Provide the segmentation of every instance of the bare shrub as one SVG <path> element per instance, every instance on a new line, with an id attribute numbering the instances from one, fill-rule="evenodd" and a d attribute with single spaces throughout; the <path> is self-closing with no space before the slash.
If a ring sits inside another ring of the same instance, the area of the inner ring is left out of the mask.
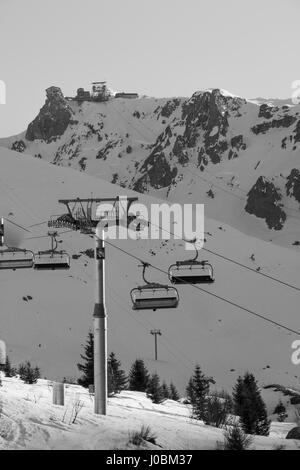
<path id="1" fill-rule="evenodd" d="M 146 426 L 142 425 L 141 429 L 138 431 L 134 431 L 129 433 L 129 438 L 128 442 L 137 446 L 140 446 L 144 441 L 149 442 L 155 445 L 156 443 L 157 436 L 153 433 L 150 427 L 151 426 Z"/>

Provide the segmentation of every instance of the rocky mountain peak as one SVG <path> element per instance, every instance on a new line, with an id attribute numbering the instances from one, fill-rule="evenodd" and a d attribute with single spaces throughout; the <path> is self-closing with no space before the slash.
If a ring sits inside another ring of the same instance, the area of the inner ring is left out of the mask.
<path id="1" fill-rule="evenodd" d="M 26 134 L 26 139 L 30 141 L 38 140 L 43 140 L 48 143 L 56 137 L 63 135 L 70 122 L 73 112 L 67 101 L 66 101 L 60 88 L 52 86 L 46 90 L 46 100 L 38 115 L 28 126 Z"/>

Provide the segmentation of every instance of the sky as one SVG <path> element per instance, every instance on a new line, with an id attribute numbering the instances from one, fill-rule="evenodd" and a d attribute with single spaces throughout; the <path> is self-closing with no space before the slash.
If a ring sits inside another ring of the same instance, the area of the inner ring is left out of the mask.
<path id="1" fill-rule="evenodd" d="M 130 91 L 157 97 L 176 96 L 191 96 L 194 91 L 214 87 L 222 88 L 241 96 L 251 98 L 260 96 L 286 98 L 291 96 L 291 83 L 300 78 L 299 59 L 299 17 L 300 9 L 299 0 L 87 0 L 0 0 L 0 103 L 3 90 L 2 81 L 6 86 L 6 104 L 0 104 L 0 137 L 16 134 L 24 130 L 30 121 L 35 117 L 45 101 L 45 89 L 50 85 L 60 86 L 65 96 L 74 96 L 78 87 L 89 88 L 92 81 L 107 80 L 109 86 L 115 91 Z"/>

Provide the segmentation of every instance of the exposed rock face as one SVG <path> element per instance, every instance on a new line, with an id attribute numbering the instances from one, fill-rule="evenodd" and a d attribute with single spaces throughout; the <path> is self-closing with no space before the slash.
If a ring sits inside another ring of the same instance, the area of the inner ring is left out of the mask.
<path id="1" fill-rule="evenodd" d="M 170 186 L 174 180 L 177 174 L 177 168 L 172 169 L 167 161 L 163 152 L 159 153 L 153 153 L 147 158 L 142 166 L 141 171 L 144 175 L 135 182 L 133 189 L 139 192 L 143 192 L 147 191 L 149 185 L 153 188 L 158 189 Z"/>
<path id="2" fill-rule="evenodd" d="M 254 134 L 264 134 L 270 130 L 270 129 L 281 128 L 287 128 L 289 127 L 296 122 L 297 118 L 297 117 L 289 115 L 286 115 L 282 117 L 281 118 L 272 120 L 267 122 L 265 121 L 252 127 L 251 129 Z"/>
<path id="3" fill-rule="evenodd" d="M 288 197 L 289 196 L 293 196 L 300 204 L 300 172 L 298 169 L 294 168 L 295 169 L 292 169 L 290 174 L 287 178 L 286 188 Z"/>
<path id="4" fill-rule="evenodd" d="M 73 112 L 65 99 L 60 88 L 55 87 L 51 87 L 46 90 L 47 96 L 45 104 L 41 109 L 38 115 L 28 126 L 26 134 L 26 140 L 32 141 L 39 139 L 46 141 L 48 143 L 54 138 L 63 135 L 70 122 Z"/>
<path id="5" fill-rule="evenodd" d="M 293 439 L 300 440 L 300 427 L 296 427 L 292 429 L 291 429 L 288 434 L 287 433 L 286 439 Z"/>
<path id="6" fill-rule="evenodd" d="M 270 229 L 281 230 L 286 219 L 286 214 L 282 209 L 280 204 L 281 198 L 281 194 L 275 186 L 274 183 L 268 180 L 264 177 L 260 176 L 255 184 L 249 192 L 247 202 L 245 209 L 248 213 L 264 219 Z"/>
<path id="7" fill-rule="evenodd" d="M 271 106 L 265 103 L 260 106 L 258 117 L 260 118 L 262 117 L 266 119 L 269 119 L 273 117 L 274 113 L 278 111 L 278 109 L 280 108 Z"/>
<path id="8" fill-rule="evenodd" d="M 175 99 L 168 101 L 162 108 L 160 114 L 163 117 L 169 118 L 175 110 L 180 104 L 180 99 Z"/>
<path id="9" fill-rule="evenodd" d="M 18 140 L 13 143 L 11 147 L 11 150 L 16 151 L 20 153 L 23 153 L 25 151 L 26 147 L 26 145 L 23 140 Z"/>
<path id="10" fill-rule="evenodd" d="M 246 149 L 246 145 L 244 141 L 243 135 L 237 135 L 231 139 L 231 147 L 233 147 L 229 150 L 228 159 L 237 158 L 240 150 L 244 150 Z"/>

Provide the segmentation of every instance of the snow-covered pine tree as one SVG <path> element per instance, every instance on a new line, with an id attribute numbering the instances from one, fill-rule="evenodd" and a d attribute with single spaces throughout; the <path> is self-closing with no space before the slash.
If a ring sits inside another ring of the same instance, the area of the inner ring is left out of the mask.
<path id="1" fill-rule="evenodd" d="M 210 385 L 215 383 L 213 379 L 209 377 L 207 377 L 203 374 L 199 365 L 196 365 L 194 373 L 189 382 L 186 390 L 188 399 L 192 406 L 192 416 L 194 419 L 203 420 L 205 421 L 206 417 L 207 398 L 209 391 Z"/>
<path id="2" fill-rule="evenodd" d="M 78 379 L 78 384 L 86 388 L 90 385 L 94 385 L 94 337 L 92 332 L 90 330 L 86 343 L 84 347 L 84 354 L 80 355 L 84 362 L 82 364 L 78 363 L 77 365 L 78 369 L 84 374 Z"/>
<path id="3" fill-rule="evenodd" d="M 108 394 L 111 395 L 119 393 L 127 388 L 128 379 L 124 370 L 121 369 L 121 363 L 116 357 L 115 353 L 111 352 L 108 359 Z"/>
<path id="4" fill-rule="evenodd" d="M 14 368 L 11 365 L 11 364 L 10 360 L 8 356 L 6 356 L 6 360 L 5 364 L 2 368 L 3 371 L 6 377 L 12 377 L 14 376 L 16 372 Z"/>
<path id="5" fill-rule="evenodd" d="M 37 367 L 32 367 L 30 362 L 26 360 L 26 362 L 20 365 L 18 372 L 21 380 L 22 380 L 27 384 L 35 384 L 40 377 L 40 369 L 36 366 Z"/>
<path id="6" fill-rule="evenodd" d="M 149 381 L 146 393 L 147 393 L 147 397 L 151 399 L 153 403 L 158 404 L 162 403 L 165 400 L 164 391 L 160 383 L 160 379 L 158 375 L 156 373 L 151 376 L 151 377 Z"/>
<path id="7" fill-rule="evenodd" d="M 273 413 L 278 415 L 278 421 L 283 423 L 288 416 L 286 409 L 286 408 L 282 402 L 281 399 L 278 404 L 276 406 Z"/>
<path id="8" fill-rule="evenodd" d="M 131 367 L 129 375 L 129 389 L 135 391 L 147 392 L 146 391 L 149 381 L 149 373 L 142 359 L 137 359 L 133 364 Z"/>
<path id="9" fill-rule="evenodd" d="M 170 391 L 168 386 L 165 381 L 164 381 L 162 385 L 162 391 L 165 399 L 169 399 L 170 397 Z"/>
<path id="10" fill-rule="evenodd" d="M 270 422 L 268 419 L 266 407 L 261 395 L 257 382 L 253 374 L 247 372 L 243 377 L 239 377 L 233 391 L 234 406 L 235 412 L 240 418 L 243 430 L 248 434 L 263 435 L 265 436 L 269 434 Z"/>
<path id="11" fill-rule="evenodd" d="M 179 394 L 174 384 L 171 382 L 169 389 L 170 389 L 170 399 L 176 401 L 178 401 L 180 398 Z"/>

